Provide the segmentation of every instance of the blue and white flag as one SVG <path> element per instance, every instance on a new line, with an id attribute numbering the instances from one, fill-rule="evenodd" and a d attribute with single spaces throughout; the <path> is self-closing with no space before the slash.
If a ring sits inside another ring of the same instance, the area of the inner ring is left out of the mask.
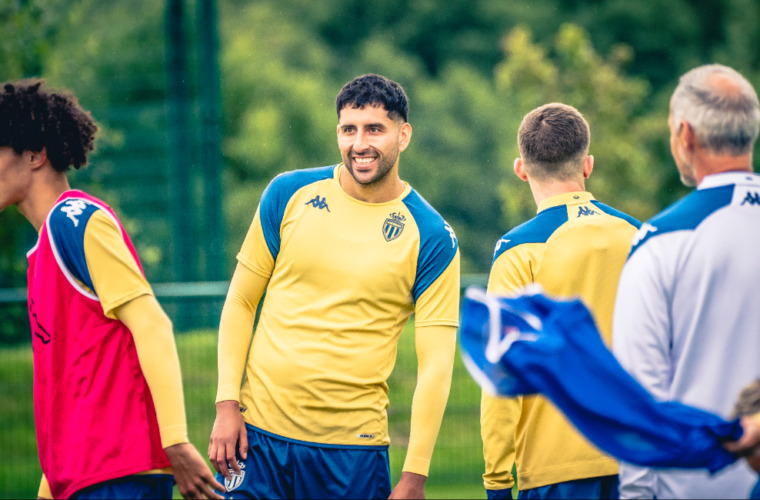
<path id="1" fill-rule="evenodd" d="M 649 467 L 706 468 L 713 473 L 734 462 L 738 458 L 723 448 L 721 442 L 738 440 L 742 433 L 738 420 L 728 422 L 714 414 L 676 402 L 659 402 L 624 370 L 603 342 L 590 312 L 580 300 L 555 300 L 545 297 L 537 285 L 523 294 L 508 298 L 489 296 L 482 289 L 471 287 L 466 291 L 461 318 L 460 341 L 466 366 L 478 383 L 490 393 L 503 396 L 539 393 L 549 398 L 588 439 L 603 451 L 623 461 Z"/>

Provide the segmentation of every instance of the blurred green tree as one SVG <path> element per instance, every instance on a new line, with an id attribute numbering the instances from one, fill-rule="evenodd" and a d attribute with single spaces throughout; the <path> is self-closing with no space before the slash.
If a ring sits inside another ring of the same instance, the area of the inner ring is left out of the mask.
<path id="1" fill-rule="evenodd" d="M 695 65 L 716 60 L 736 67 L 753 79 L 758 78 L 760 6 L 753 0 L 675 0 L 665 16 L 660 1 L 589 0 L 514 2 L 453 0 L 444 7 L 430 0 L 388 0 L 377 3 L 343 0 L 327 2 L 219 0 L 220 18 L 225 179 L 226 269 L 230 269 L 264 186 L 276 174 L 285 170 L 336 163 L 334 96 L 342 84 L 359 73 L 378 72 L 402 82 L 410 96 L 414 141 L 402 158 L 402 174 L 452 223 L 461 240 L 464 272 L 486 272 L 494 242 L 505 230 L 534 213 L 528 190 L 512 174 L 517 125 L 526 111 L 549 100 L 562 100 L 578 107 L 589 119 L 597 168 L 588 185 L 598 196 L 644 219 L 684 193 L 669 155 L 665 122 L 669 95 L 679 74 Z M 171 280 L 171 245 L 180 243 L 166 240 L 168 137 L 164 5 L 146 0 L 99 2 L 95 0 L 0 0 L 2 80 L 40 74 L 52 84 L 71 88 L 101 123 L 102 131 L 92 169 L 74 174 L 73 181 L 116 204 L 136 241 L 151 280 Z M 24 253 L 34 235 L 13 209 L 1 215 L 0 237 L 14 244 L 0 246 L 0 286 L 23 286 Z M 194 75 L 199 62 L 191 52 L 188 63 Z M 192 78 L 187 84 L 192 94 L 201 83 Z M 186 10 L 191 13 L 196 2 L 187 1 Z M 194 189 L 200 191 L 202 180 L 193 180 Z M 200 228 L 189 240 L 204 237 Z M 189 28 L 189 41 L 197 35 Z"/>
<path id="2" fill-rule="evenodd" d="M 575 25 L 565 24 L 548 44 L 536 44 L 529 29 L 520 27 L 513 29 L 503 40 L 504 59 L 495 70 L 496 88 L 501 98 L 508 102 L 512 111 L 508 136 L 511 140 L 500 142 L 501 157 L 512 158 L 519 156 L 515 138 L 523 115 L 535 107 L 550 102 L 562 102 L 574 106 L 586 117 L 591 129 L 590 154 L 595 155 L 595 168 L 587 186 L 599 199 L 639 218 L 648 218 L 661 207 L 654 194 L 664 180 L 664 172 L 669 169 L 656 154 L 659 142 L 667 139 L 666 109 L 652 111 L 646 106 L 649 87 L 644 79 L 626 76 L 620 68 L 632 55 L 630 47 L 619 45 L 606 60 L 595 51 L 585 30 Z M 529 190 L 515 175 L 509 175 L 501 182 L 501 194 L 511 225 L 532 217 L 536 208 Z"/>
<path id="3" fill-rule="evenodd" d="M 42 0 L 31 2 L 13 2 L 8 0 L 0 2 L 0 62 L 0 83 L 40 75 L 43 69 L 45 60 L 53 46 L 55 38 L 64 17 L 64 0 Z M 26 283 L 26 261 L 24 255 L 34 243 L 36 236 L 34 229 L 14 207 L 9 207 L 0 217 L 0 288 L 23 287 Z M 25 304 L 14 304 L 3 308 L 0 332 L 0 344 L 5 344 L 28 340 L 28 318 Z"/>
<path id="4" fill-rule="evenodd" d="M 221 21 L 225 28 L 221 32 L 221 44 L 224 48 L 221 62 L 224 78 L 222 91 L 224 104 L 223 149 L 226 164 L 224 204 L 228 238 L 226 247 L 228 260 L 233 263 L 257 207 L 261 193 L 273 176 L 284 171 L 339 163 L 340 158 L 335 142 L 335 112 L 334 108 L 335 82 L 329 71 L 334 55 L 300 20 L 283 17 L 279 5 L 262 2 L 221 6 Z"/>

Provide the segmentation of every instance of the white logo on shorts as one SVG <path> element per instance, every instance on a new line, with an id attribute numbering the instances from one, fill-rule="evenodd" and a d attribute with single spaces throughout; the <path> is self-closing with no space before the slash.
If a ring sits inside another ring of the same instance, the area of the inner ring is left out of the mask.
<path id="1" fill-rule="evenodd" d="M 229 492 L 241 486 L 245 476 L 245 470 L 244 472 L 245 465 L 243 462 L 238 460 L 237 463 L 241 470 L 239 473 L 230 468 L 228 470 L 232 477 L 230 478 L 225 478 L 224 484 L 227 492 Z"/>

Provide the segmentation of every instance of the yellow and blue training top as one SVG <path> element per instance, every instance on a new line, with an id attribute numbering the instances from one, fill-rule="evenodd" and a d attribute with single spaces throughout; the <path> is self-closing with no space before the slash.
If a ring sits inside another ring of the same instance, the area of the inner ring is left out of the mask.
<path id="1" fill-rule="evenodd" d="M 294 440 L 341 445 L 388 445 L 387 423 L 388 389 L 386 381 L 394 366 L 399 334 L 413 312 L 416 326 L 437 325 L 458 327 L 459 275 L 458 243 L 451 227 L 409 184 L 398 198 L 384 203 L 365 203 L 348 196 L 339 185 L 340 165 L 287 172 L 276 177 L 266 189 L 238 257 L 240 264 L 269 280 L 260 317 L 249 352 L 240 400 L 246 422 L 266 431 Z"/>
<path id="2" fill-rule="evenodd" d="M 631 217 L 595 200 L 589 192 L 571 192 L 545 199 L 540 205 L 537 216 L 505 234 L 497 243 L 487 291 L 493 294 L 508 294 L 532 283 L 540 283 L 547 295 L 564 298 L 579 297 L 592 312 L 605 342 L 610 345 L 612 317 L 619 278 L 639 222 Z M 481 409 L 481 426 L 486 466 L 484 482 L 487 489 L 496 490 L 511 488 L 514 481 L 511 474 L 513 463 L 517 463 L 518 485 L 521 490 L 572 480 L 617 474 L 617 465 L 615 460 L 601 453 L 586 440 L 549 401 L 542 397 L 495 398 L 484 394 Z"/>

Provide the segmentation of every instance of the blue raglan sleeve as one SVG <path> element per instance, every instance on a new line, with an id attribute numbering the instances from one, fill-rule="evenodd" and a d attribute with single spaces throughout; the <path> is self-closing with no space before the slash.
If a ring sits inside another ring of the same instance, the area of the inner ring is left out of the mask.
<path id="1" fill-rule="evenodd" d="M 458 326 L 460 278 L 460 258 L 457 238 L 451 226 L 421 197 L 414 190 L 404 201 L 415 220 L 420 234 L 420 245 L 412 294 L 415 304 L 415 322 L 416 326 L 441 325 Z"/>

